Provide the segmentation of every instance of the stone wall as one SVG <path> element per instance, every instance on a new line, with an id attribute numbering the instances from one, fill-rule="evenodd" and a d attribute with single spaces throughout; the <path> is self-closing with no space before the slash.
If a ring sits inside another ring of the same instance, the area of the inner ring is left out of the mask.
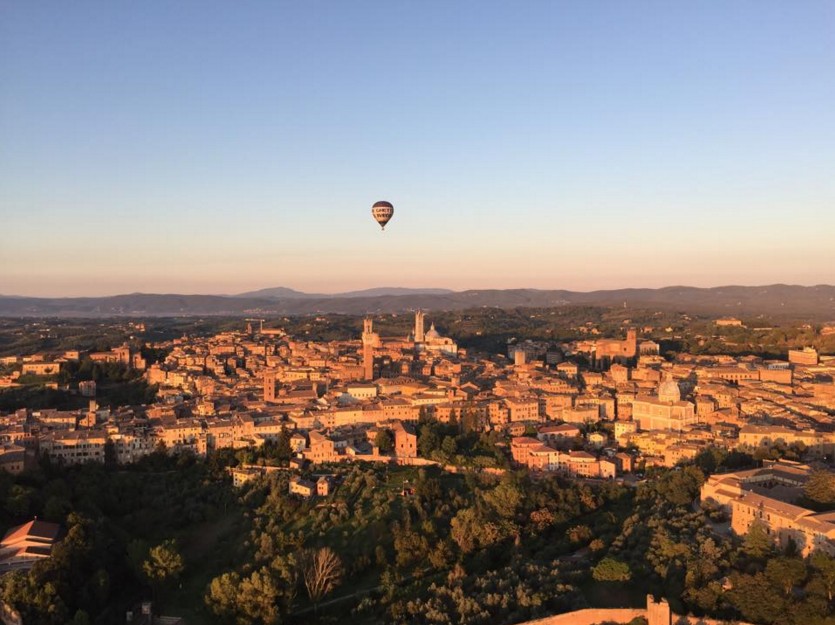
<path id="1" fill-rule="evenodd" d="M 522 625 L 594 625 L 605 622 L 628 623 L 632 620 L 638 617 L 646 617 L 647 613 L 647 609 L 585 609 L 548 617 L 527 622 Z"/>
<path id="2" fill-rule="evenodd" d="M 584 609 L 578 611 L 547 617 L 527 622 L 519 625 L 597 625 L 601 623 L 608 622 L 627 624 L 632 620 L 639 617 L 648 618 L 648 613 L 646 609 Z M 672 625 L 750 625 L 740 621 L 728 621 L 690 616 L 688 617 L 672 615 Z"/>
<path id="3" fill-rule="evenodd" d="M 718 620 L 705 617 L 694 617 L 696 616 L 681 617 L 673 615 L 672 624 L 675 625 L 751 625 L 745 622 L 739 621 Z"/>
<path id="4" fill-rule="evenodd" d="M 663 599 L 655 601 L 652 595 L 647 595 L 647 609 L 585 609 L 534 620 L 520 625 L 596 625 L 606 622 L 627 624 L 635 618 L 644 617 L 650 625 L 748 625 L 750 624 L 734 621 L 722 621 L 713 619 L 688 616 L 679 616 L 672 613 L 667 601 Z"/>

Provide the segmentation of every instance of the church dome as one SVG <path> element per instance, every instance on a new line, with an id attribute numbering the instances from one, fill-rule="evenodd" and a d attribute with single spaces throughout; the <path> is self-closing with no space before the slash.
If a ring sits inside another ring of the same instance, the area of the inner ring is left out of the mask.
<path id="1" fill-rule="evenodd" d="M 659 385 L 658 392 L 658 398 L 660 401 L 673 402 L 677 402 L 681 400 L 681 392 L 677 382 L 668 374 L 665 380 Z"/>
<path id="2" fill-rule="evenodd" d="M 435 328 L 434 323 L 430 327 L 429 331 L 426 332 L 425 337 L 427 339 L 436 339 L 440 338 L 440 334 L 439 333 Z"/>

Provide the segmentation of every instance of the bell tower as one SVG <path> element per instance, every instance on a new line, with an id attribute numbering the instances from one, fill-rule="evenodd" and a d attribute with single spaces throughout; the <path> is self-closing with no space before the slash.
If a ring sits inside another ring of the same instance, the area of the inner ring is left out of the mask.
<path id="1" fill-rule="evenodd" d="M 415 318 L 414 341 L 417 343 L 423 343 L 425 339 L 424 324 L 424 320 L 425 314 L 422 310 L 417 310 L 415 314 Z"/>
<path id="2" fill-rule="evenodd" d="M 275 401 L 276 393 L 276 373 L 273 371 L 265 371 L 263 381 L 263 393 L 264 401 L 268 403 Z"/>
<path id="3" fill-rule="evenodd" d="M 365 318 L 363 324 L 362 342 L 363 350 L 363 366 L 364 378 L 369 381 L 373 379 L 373 354 L 375 339 L 376 338 L 373 331 L 373 320 L 370 318 Z"/>

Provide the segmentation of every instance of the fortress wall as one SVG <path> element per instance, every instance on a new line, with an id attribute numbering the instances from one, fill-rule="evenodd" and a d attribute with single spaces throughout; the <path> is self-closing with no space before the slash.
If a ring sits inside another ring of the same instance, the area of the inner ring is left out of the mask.
<path id="1" fill-rule="evenodd" d="M 527 622 L 519 625 L 597 625 L 601 623 L 608 622 L 627 624 L 632 620 L 639 617 L 649 618 L 648 611 L 644 609 L 584 609 L 578 611 L 547 617 Z M 702 618 L 691 616 L 687 617 L 672 615 L 672 625 L 750 625 L 740 621 L 727 621 L 708 618 Z"/>
<path id="2" fill-rule="evenodd" d="M 647 609 L 584 609 L 578 611 L 547 617 L 527 622 L 521 625 L 594 625 L 608 621 L 619 623 L 628 623 L 635 618 L 640 617 L 646 617 L 647 613 Z"/>

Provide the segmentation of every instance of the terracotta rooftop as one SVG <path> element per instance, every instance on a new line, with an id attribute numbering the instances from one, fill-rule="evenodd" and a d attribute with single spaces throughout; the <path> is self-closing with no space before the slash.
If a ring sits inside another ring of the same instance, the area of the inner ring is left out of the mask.
<path id="1" fill-rule="evenodd" d="M 0 544 L 4 545 L 17 542 L 27 538 L 31 538 L 49 541 L 55 541 L 60 533 L 60 525 L 35 519 L 27 523 L 9 529 L 3 538 Z"/>

